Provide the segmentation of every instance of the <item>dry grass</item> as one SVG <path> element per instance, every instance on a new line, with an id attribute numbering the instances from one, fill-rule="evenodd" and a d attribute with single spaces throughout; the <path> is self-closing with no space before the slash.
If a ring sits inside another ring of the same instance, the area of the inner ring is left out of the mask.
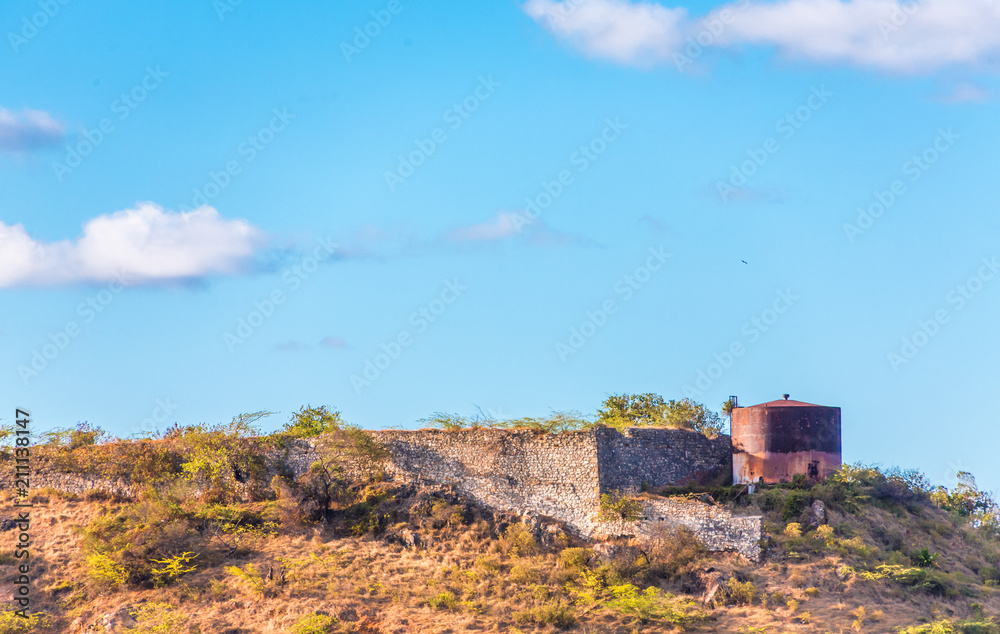
<path id="1" fill-rule="evenodd" d="M 663 560 L 651 563 L 624 547 L 622 558 L 602 567 L 582 543 L 555 549 L 540 549 L 517 523 L 498 539 L 490 522 L 457 512 L 455 505 L 431 504 L 426 526 L 406 525 L 420 536 L 415 549 L 370 535 L 358 537 L 319 527 L 288 527 L 232 556 L 213 561 L 164 588 L 102 590 L 86 582 L 80 531 L 112 503 L 47 495 L 36 497 L 32 529 L 35 608 L 55 616 L 53 627 L 38 632 L 72 632 L 73 622 L 89 624 L 123 607 L 146 606 L 147 630 L 173 634 L 323 632 L 304 628 L 308 623 L 331 632 L 378 634 L 484 632 L 553 633 L 561 626 L 582 633 L 651 633 L 686 629 L 709 632 L 895 632 L 899 626 L 950 618 L 971 618 L 977 609 L 988 614 L 1000 614 L 1000 591 L 973 583 L 976 595 L 934 596 L 887 581 L 868 582 L 839 570 L 892 555 L 885 545 L 895 543 L 894 530 L 941 553 L 941 570 L 973 579 L 984 550 L 976 535 L 950 522 L 948 516 L 931 508 L 906 518 L 883 509 L 866 509 L 855 517 L 830 513 L 838 533 L 828 540 L 807 529 L 798 537 L 775 529 L 770 561 L 753 567 L 735 555 L 709 555 L 675 535 L 644 551 Z M 739 600 L 726 598 L 727 589 L 702 609 L 708 618 L 643 620 L 642 615 L 661 613 L 632 597 L 632 609 L 612 608 L 610 587 L 628 580 L 640 589 L 657 587 L 657 610 L 672 605 L 665 592 L 700 600 L 714 578 L 739 591 Z M 584 572 L 605 580 L 591 600 L 586 599 Z M 225 572 L 225 565 L 261 572 L 260 583 Z M 860 545 L 842 545 L 859 525 L 869 527 L 857 537 Z M 14 570 L 5 561 L 0 573 L 8 579 Z M 0 510 L 4 518 L 11 514 L 8 499 Z"/>

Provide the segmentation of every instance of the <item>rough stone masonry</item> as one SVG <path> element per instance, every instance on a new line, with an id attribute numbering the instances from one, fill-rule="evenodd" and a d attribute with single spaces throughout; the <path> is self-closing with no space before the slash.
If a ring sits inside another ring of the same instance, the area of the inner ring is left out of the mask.
<path id="1" fill-rule="evenodd" d="M 759 558 L 762 529 L 760 516 L 735 516 L 724 508 L 689 499 L 642 496 L 643 520 L 631 523 L 599 523 L 600 495 L 613 491 L 634 494 L 647 487 L 678 485 L 693 481 L 707 481 L 731 472 L 731 438 L 723 435 L 711 439 L 692 431 L 661 428 L 627 428 L 623 432 L 601 427 L 586 431 L 547 434 L 536 431 L 485 428 L 460 430 L 368 431 L 390 454 L 382 468 L 395 480 L 449 486 L 487 509 L 520 514 L 538 514 L 563 522 L 582 536 L 596 538 L 639 536 L 652 532 L 658 524 L 688 527 L 713 551 L 735 551 L 756 562 Z M 303 446 L 288 456 L 288 468 L 299 477 L 315 459 L 309 447 Z"/>

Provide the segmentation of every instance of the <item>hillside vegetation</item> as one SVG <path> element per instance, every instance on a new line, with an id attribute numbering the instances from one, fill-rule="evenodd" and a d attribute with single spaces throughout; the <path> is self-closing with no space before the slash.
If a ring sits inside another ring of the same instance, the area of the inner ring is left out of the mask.
<path id="1" fill-rule="evenodd" d="M 567 532 L 541 530 L 536 520 L 480 510 L 445 487 L 419 487 L 385 480 L 378 467 L 383 449 L 326 408 L 302 408 L 280 432 L 262 436 L 254 425 L 264 413 L 241 416 L 227 425 L 174 428 L 155 438 L 119 441 L 88 425 L 50 434 L 32 459 L 63 471 L 129 479 L 143 490 L 131 500 L 94 493 L 32 492 L 33 619 L 25 622 L 8 607 L 0 613 L 0 632 L 272 633 L 577 632 L 817 632 L 1000 633 L 1000 527 L 996 503 L 965 473 L 952 491 L 933 487 L 918 473 L 851 465 L 823 483 L 797 482 L 760 488 L 750 496 L 744 487 L 681 487 L 644 491 L 641 496 L 693 496 L 744 514 L 763 514 L 767 535 L 763 562 L 755 565 L 733 554 L 710 553 L 686 530 L 664 530 L 647 540 L 586 544 Z M 275 470 L 274 456 L 299 437 L 315 441 L 320 458 L 299 480 Z M 17 572 L 9 549 L 0 554 L 0 572 L 8 588 Z M 0 520 L 14 516 L 8 494 Z M 8 449 L 0 467 L 13 470 Z M 608 501 L 627 509 L 628 498 Z"/>

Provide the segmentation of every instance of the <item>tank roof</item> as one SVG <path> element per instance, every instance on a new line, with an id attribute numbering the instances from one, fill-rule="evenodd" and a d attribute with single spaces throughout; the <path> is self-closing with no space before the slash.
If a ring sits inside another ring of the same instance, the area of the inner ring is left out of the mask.
<path id="1" fill-rule="evenodd" d="M 780 399 L 774 401 L 763 403 L 756 405 L 750 406 L 750 408 L 775 407 L 826 407 L 815 404 L 792 400 L 784 399 Z"/>

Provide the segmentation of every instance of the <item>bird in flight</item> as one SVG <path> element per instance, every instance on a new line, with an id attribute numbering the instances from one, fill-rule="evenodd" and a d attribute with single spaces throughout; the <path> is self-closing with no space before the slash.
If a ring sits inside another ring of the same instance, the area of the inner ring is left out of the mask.
<path id="1" fill-rule="evenodd" d="M 747 264 L 748 264 L 745 260 L 741 260 L 742 263 Z"/>

